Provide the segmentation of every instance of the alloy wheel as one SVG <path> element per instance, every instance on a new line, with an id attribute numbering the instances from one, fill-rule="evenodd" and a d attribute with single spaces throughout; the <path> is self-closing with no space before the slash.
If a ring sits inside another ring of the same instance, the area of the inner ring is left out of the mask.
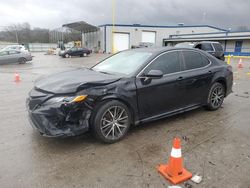
<path id="1" fill-rule="evenodd" d="M 217 86 L 217 88 L 216 86 L 212 92 L 211 97 L 211 105 L 214 107 L 212 108 L 216 108 L 220 107 L 223 102 L 224 96 L 224 90 L 221 86 Z"/>
<path id="2" fill-rule="evenodd" d="M 102 135 L 106 138 L 109 139 L 114 140 L 118 139 L 124 135 L 129 126 L 129 119 L 128 115 L 126 111 L 123 107 L 119 106 L 112 106 L 105 111 L 101 119 L 101 127 L 100 125 Z"/>
<path id="3" fill-rule="evenodd" d="M 26 63 L 26 59 L 25 58 L 21 58 L 19 61 L 20 64 L 25 64 Z"/>

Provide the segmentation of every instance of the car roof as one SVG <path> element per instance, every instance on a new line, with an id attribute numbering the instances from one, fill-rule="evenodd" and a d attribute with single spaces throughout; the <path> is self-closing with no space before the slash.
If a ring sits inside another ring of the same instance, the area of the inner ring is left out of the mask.
<path id="1" fill-rule="evenodd" d="M 219 42 L 215 41 L 200 41 L 202 42 L 198 42 L 195 44 L 204 43 L 214 43 L 221 44 Z"/>
<path id="2" fill-rule="evenodd" d="M 149 48 L 141 48 L 131 49 L 131 51 L 147 52 L 151 53 L 155 55 L 165 52 L 175 50 L 192 50 L 201 52 L 201 50 L 195 48 L 175 47 L 153 47 Z"/>
<path id="3" fill-rule="evenodd" d="M 8 47 L 25 47 L 21 45 L 7 45 L 9 46 L 5 46 Z"/>

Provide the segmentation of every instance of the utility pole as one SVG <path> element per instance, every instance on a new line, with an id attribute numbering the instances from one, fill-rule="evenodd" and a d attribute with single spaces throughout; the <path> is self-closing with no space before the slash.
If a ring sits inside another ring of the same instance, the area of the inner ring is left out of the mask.
<path id="1" fill-rule="evenodd" d="M 116 52 L 114 44 L 114 39 L 115 25 L 115 2 L 116 4 L 115 0 L 112 0 L 112 53 L 115 53 Z"/>
<path id="2" fill-rule="evenodd" d="M 14 29 L 15 27 L 15 31 L 16 41 L 18 45 L 19 43 L 18 34 L 16 24 L 15 26 Z"/>

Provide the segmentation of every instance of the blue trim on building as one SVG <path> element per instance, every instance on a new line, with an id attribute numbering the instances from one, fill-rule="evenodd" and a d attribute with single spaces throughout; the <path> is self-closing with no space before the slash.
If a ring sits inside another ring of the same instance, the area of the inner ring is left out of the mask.
<path id="1" fill-rule="evenodd" d="M 240 38 L 235 39 L 236 40 L 241 39 L 240 37 L 244 37 L 249 37 L 250 40 L 250 35 L 239 35 L 235 36 L 217 36 L 205 37 L 189 38 L 166 38 L 162 40 L 168 41 L 172 41 L 187 40 L 193 40 L 208 39 L 219 39 L 224 40 L 232 38 L 234 39 L 235 37 L 239 37 Z"/>
<path id="2" fill-rule="evenodd" d="M 174 34 L 169 36 L 189 36 L 198 35 L 202 35 L 217 34 L 223 34 L 228 35 L 230 33 L 239 33 L 250 32 L 250 31 L 235 31 L 231 32 L 228 31 L 224 32 L 214 32 L 204 33 L 200 33 L 186 34 Z"/>
<path id="3" fill-rule="evenodd" d="M 208 27 L 219 30 L 224 31 L 229 31 L 227 30 L 213 26 L 207 25 L 188 25 L 174 26 L 170 26 L 154 25 L 149 25 L 133 24 L 115 24 L 116 27 L 143 27 L 158 28 L 180 28 L 195 27 Z M 102 25 L 97 26 L 99 27 L 110 26 L 114 26 L 111 24 L 104 24 Z"/>
<path id="4" fill-rule="evenodd" d="M 250 52 L 224 52 L 225 55 L 229 55 L 238 56 L 250 56 Z"/>
<path id="5" fill-rule="evenodd" d="M 169 36 L 188 36 L 199 35 L 203 35 L 216 34 L 225 34 L 229 32 L 210 32 L 208 33 L 199 33 L 185 34 L 174 34 Z"/>

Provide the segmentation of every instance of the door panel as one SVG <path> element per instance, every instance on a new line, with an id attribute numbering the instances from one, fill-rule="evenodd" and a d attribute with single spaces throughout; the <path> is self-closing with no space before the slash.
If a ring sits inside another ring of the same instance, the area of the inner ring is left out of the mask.
<path id="1" fill-rule="evenodd" d="M 136 78 L 137 92 L 138 99 L 139 113 L 140 119 L 143 119 L 149 117 L 158 115 L 183 107 L 183 100 L 184 90 L 183 86 L 179 84 L 182 73 L 180 72 L 182 68 L 180 58 L 179 52 L 175 51 L 164 53 L 157 57 L 149 66 L 145 68 L 141 77 Z M 147 77 L 147 73 L 151 70 L 159 70 L 165 75 L 160 78 L 151 78 Z"/>
<path id="2" fill-rule="evenodd" d="M 9 51 L 9 58 L 8 56 L 9 60 L 10 63 L 14 63 L 18 62 L 19 58 L 22 57 L 20 52 L 16 51 Z"/>
<path id="3" fill-rule="evenodd" d="M 183 55 L 185 71 L 183 73 L 183 77 L 182 84 L 184 88 L 185 86 L 185 106 L 201 104 L 202 102 L 203 104 L 206 99 L 207 95 L 213 75 L 213 73 L 209 68 L 210 61 L 205 57 L 199 53 L 198 52 L 190 51 L 183 51 Z"/>
<path id="4" fill-rule="evenodd" d="M 7 51 L 2 51 L 4 52 L 0 52 L 0 63 L 2 64 L 9 63 L 9 52 Z"/>
<path id="5" fill-rule="evenodd" d="M 182 79 L 181 84 L 185 89 L 185 106 L 201 104 L 202 103 L 206 100 L 206 98 L 212 78 L 212 74 L 214 73 L 207 71 L 209 70 L 203 69 L 205 70 L 196 71 L 192 71 L 183 74 L 183 81 Z"/>
<path id="6" fill-rule="evenodd" d="M 155 79 L 139 78 L 136 79 L 137 91 L 139 111 L 139 115 L 140 119 L 142 119 L 153 116 L 157 115 L 170 111 L 174 110 L 178 108 L 183 107 L 183 98 L 184 90 L 183 86 L 179 84 L 179 80 L 177 79 L 182 75 L 178 74 L 174 74 L 174 75 L 165 76 L 159 79 Z"/>

